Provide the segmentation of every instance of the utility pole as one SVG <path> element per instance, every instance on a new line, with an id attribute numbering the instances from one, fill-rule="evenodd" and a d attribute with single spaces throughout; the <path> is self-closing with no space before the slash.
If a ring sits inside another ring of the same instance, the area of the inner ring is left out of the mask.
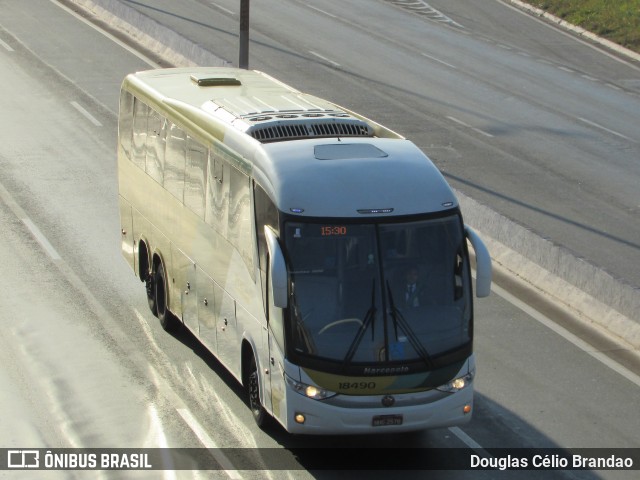
<path id="1" fill-rule="evenodd" d="M 245 69 L 249 69 L 249 14 L 250 0 L 240 0 L 240 23 L 239 46 L 239 68 Z"/>

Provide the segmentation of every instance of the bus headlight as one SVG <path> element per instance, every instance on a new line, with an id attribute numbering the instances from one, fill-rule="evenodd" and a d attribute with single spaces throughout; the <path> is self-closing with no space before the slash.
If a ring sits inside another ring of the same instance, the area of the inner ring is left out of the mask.
<path id="1" fill-rule="evenodd" d="M 456 378 L 446 384 L 437 387 L 437 390 L 447 392 L 454 393 L 459 391 L 470 385 L 475 373 L 471 372 L 463 376 Z"/>
<path id="2" fill-rule="evenodd" d="M 336 393 L 331 391 L 327 390 L 311 385 L 306 384 L 295 380 L 285 374 L 284 377 L 286 382 L 293 390 L 301 395 L 317 400 L 322 400 L 336 395 Z"/>

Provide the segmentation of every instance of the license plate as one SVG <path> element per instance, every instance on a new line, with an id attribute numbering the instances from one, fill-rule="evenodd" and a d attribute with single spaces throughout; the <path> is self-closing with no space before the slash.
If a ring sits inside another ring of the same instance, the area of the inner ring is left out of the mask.
<path id="1" fill-rule="evenodd" d="M 372 426 L 376 427 L 379 426 L 387 426 L 402 425 L 403 421 L 403 415 L 381 415 L 379 416 L 374 416 L 372 422 Z"/>

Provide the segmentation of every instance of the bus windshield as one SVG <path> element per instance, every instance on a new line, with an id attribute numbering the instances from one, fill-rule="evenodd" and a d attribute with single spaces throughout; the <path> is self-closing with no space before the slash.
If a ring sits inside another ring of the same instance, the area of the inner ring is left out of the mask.
<path id="1" fill-rule="evenodd" d="M 291 295 L 289 324 L 293 353 L 300 358 L 311 357 L 345 366 L 423 363 L 425 371 L 434 368 L 433 359 L 471 344 L 471 289 L 468 260 L 462 223 L 458 213 L 446 217 L 399 223 L 375 223 L 367 224 L 286 222 L 285 233 L 291 283 Z"/>

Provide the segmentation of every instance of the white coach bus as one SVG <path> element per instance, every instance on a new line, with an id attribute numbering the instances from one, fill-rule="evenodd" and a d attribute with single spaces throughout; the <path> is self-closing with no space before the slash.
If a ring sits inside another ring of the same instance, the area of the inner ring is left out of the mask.
<path id="1" fill-rule="evenodd" d="M 185 325 L 246 388 L 249 406 L 259 426 L 272 416 L 289 432 L 308 434 L 340 434 L 407 431 L 461 424 L 471 419 L 474 375 L 472 286 L 467 238 L 475 250 L 477 266 L 476 296 L 489 295 L 492 262 L 481 240 L 463 222 L 456 196 L 435 166 L 414 144 L 388 129 L 356 113 L 290 87 L 261 72 L 221 68 L 147 70 L 126 76 L 121 89 L 118 150 L 119 194 L 123 255 L 145 286 L 150 307 L 166 330 Z"/>

